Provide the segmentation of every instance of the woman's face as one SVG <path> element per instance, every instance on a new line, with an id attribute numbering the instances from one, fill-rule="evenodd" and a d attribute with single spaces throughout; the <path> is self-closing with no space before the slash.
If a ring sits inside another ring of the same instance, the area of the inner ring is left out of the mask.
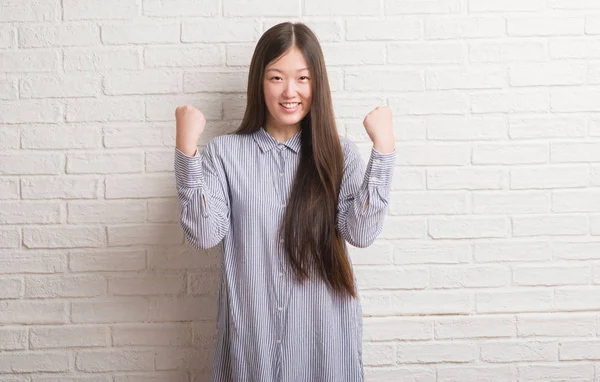
<path id="1" fill-rule="evenodd" d="M 263 85 L 266 106 L 268 110 L 266 121 L 268 125 L 278 128 L 293 127 L 299 127 L 300 122 L 310 110 L 312 90 L 310 73 L 305 59 L 301 52 L 294 46 L 276 61 L 270 63 L 265 69 Z"/>

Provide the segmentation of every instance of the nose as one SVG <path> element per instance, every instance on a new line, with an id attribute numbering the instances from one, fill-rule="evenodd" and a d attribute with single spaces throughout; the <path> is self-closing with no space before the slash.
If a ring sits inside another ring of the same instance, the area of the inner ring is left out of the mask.
<path id="1" fill-rule="evenodd" d="M 293 98 L 296 94 L 297 89 L 294 81 L 287 81 L 285 85 L 283 96 L 286 98 Z"/>

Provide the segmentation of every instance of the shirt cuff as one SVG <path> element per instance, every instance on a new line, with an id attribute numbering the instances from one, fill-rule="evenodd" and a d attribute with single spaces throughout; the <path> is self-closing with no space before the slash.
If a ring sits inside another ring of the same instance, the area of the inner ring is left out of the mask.
<path id="1" fill-rule="evenodd" d="M 195 155 L 191 157 L 185 154 L 175 147 L 175 176 L 177 185 L 180 186 L 190 188 L 196 188 L 202 186 L 203 180 L 201 158 L 199 151 L 196 151 Z"/>
<path id="2" fill-rule="evenodd" d="M 394 168 L 396 157 L 396 151 L 389 153 L 380 153 L 373 148 L 366 171 L 370 185 L 383 186 L 389 186 L 391 185 Z"/>

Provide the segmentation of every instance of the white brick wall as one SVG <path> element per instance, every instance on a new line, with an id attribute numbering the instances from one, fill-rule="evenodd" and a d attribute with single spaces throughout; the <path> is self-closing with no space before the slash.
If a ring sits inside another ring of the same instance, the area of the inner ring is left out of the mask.
<path id="1" fill-rule="evenodd" d="M 210 380 L 220 256 L 216 249 L 199 253 L 185 244 L 178 222 L 172 155 L 175 138 L 173 114 L 176 105 L 191 103 L 203 110 L 209 122 L 202 143 L 235 127 L 242 118 L 248 65 L 256 41 L 267 28 L 283 20 L 302 20 L 315 30 L 324 48 L 340 132 L 357 142 L 365 158 L 371 147 L 360 121 L 376 104 L 389 104 L 394 110 L 398 155 L 388 218 L 381 236 L 371 248 L 350 250 L 360 284 L 364 315 L 364 358 L 367 381 L 469 382 L 600 381 L 600 83 L 600 3 L 596 0 L 260 0 L 0 0 L 0 382 L 198 382 Z"/>

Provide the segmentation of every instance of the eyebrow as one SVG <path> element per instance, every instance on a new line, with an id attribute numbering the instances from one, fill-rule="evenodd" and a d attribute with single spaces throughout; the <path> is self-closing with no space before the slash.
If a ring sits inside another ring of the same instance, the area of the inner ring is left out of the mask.
<path id="1" fill-rule="evenodd" d="M 267 70 L 267 72 L 270 71 L 275 71 L 280 73 L 284 73 L 281 70 L 273 68 L 271 68 Z M 298 69 L 297 72 L 304 71 L 304 70 L 308 70 L 308 68 L 300 68 L 302 69 Z"/>

